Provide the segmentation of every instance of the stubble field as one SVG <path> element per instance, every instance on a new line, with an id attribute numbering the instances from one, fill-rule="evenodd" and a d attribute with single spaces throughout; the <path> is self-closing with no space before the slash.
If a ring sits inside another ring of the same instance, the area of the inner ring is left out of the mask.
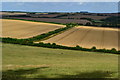
<path id="1" fill-rule="evenodd" d="M 85 48 L 90 48 L 94 46 L 99 49 L 103 49 L 104 48 L 108 49 L 115 48 L 118 50 L 118 34 L 119 30 L 116 28 L 108 28 L 96 27 L 82 26 L 78 26 L 80 27 L 75 27 L 65 32 L 54 37 L 44 41 L 42 42 L 49 43 L 55 43 L 60 45 L 71 46 L 73 47 L 74 46 L 78 45 Z"/>
<path id="2" fill-rule="evenodd" d="M 64 25 L 60 25 L 47 23 L 35 22 L 26 21 L 16 20 L 12 20 L 2 19 L 2 27 L 3 25 L 2 30 L 2 36 L 0 37 L 4 37 L 19 38 L 27 38 L 39 35 L 43 33 L 48 33 L 46 32 L 52 31 L 59 28 L 64 27 L 66 27 Z"/>

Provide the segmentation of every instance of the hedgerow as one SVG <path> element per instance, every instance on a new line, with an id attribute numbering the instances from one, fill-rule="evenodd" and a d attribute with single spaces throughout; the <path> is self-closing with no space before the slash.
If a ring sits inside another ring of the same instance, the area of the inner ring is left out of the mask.
<path id="1" fill-rule="evenodd" d="M 41 43 L 43 42 L 37 43 L 32 42 L 34 41 L 29 41 L 25 39 L 21 39 L 11 38 L 2 38 L 2 42 L 5 43 L 10 43 L 15 44 L 26 45 L 31 46 L 42 47 L 51 48 L 58 49 L 62 49 L 75 50 L 87 51 L 94 52 L 99 52 L 110 53 L 119 54 L 120 52 L 120 51 L 118 51 L 115 49 L 114 48 L 110 50 L 104 49 L 96 49 L 96 47 L 92 47 L 91 49 L 85 48 L 79 47 L 81 46 L 71 47 L 60 45 L 58 45 L 54 43 L 50 44 L 52 43 Z"/>

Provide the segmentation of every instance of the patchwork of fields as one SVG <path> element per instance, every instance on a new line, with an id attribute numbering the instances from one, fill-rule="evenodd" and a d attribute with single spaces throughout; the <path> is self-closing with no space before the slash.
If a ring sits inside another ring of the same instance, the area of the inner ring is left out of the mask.
<path id="1" fill-rule="evenodd" d="M 18 19 L 30 20 L 39 21 L 45 22 L 58 23 L 64 24 L 71 23 L 75 23 L 84 24 L 85 25 L 87 23 L 91 23 L 91 22 L 87 20 L 75 19 L 64 19 L 60 18 L 62 19 L 58 18 L 38 18 L 24 17 L 11 17 L 9 18 Z"/>
<path id="2" fill-rule="evenodd" d="M 104 19 L 110 16 L 99 16 L 95 15 L 97 16 L 93 15 L 95 16 L 91 15 L 85 15 L 77 14 L 75 15 L 71 15 L 60 17 L 61 18 L 66 18 L 77 19 L 86 18 L 90 18 L 96 20 Z"/>
<path id="3" fill-rule="evenodd" d="M 52 31 L 59 28 L 66 27 L 64 25 L 60 25 L 47 23 L 43 23 L 39 22 L 40 23 L 36 22 L 25 21 L 17 20 L 12 20 L 2 19 L 2 26 L 3 24 L 2 33 L 2 37 L 6 37 L 17 38 L 27 38 L 39 35 L 43 33 L 48 33 L 46 32 Z"/>
<path id="4" fill-rule="evenodd" d="M 93 47 L 94 46 L 98 48 L 98 49 L 102 49 L 104 48 L 108 49 L 115 48 L 118 50 L 118 29 L 112 28 L 105 28 L 97 27 L 99 28 L 95 27 L 83 26 L 78 26 L 80 27 L 75 27 L 65 32 L 54 37 L 44 41 L 42 42 L 51 43 L 56 43 L 60 45 L 70 46 L 74 46 L 78 45 L 82 47 L 89 48 Z"/>
<path id="5" fill-rule="evenodd" d="M 56 49 L 44 48 L 39 46 L 39 47 L 26 46 L 14 44 L 9 44 L 3 43 L 2 46 L 2 63 L 3 61 L 2 68 L 3 66 L 2 74 L 2 78 L 5 80 L 15 80 L 19 79 L 20 80 L 35 80 L 38 78 L 47 78 L 45 79 L 54 78 L 104 78 L 118 78 L 118 55 L 114 54 L 108 54 L 100 52 L 90 52 L 70 50 Z M 61 45 L 70 46 L 74 46 L 78 45 L 83 47 L 86 48 L 90 48 L 94 46 L 98 48 L 104 48 L 108 49 L 115 48 L 118 50 L 118 34 L 119 30 L 115 28 L 107 28 L 83 26 L 77 26 L 75 27 L 69 28 L 69 29 L 60 33 L 55 34 L 54 33 L 52 37 L 47 37 L 46 40 L 45 40 L 41 42 L 48 43 L 55 43 Z M 65 27 L 65 25 L 51 24 L 52 23 L 32 22 L 28 21 L 16 20 L 2 19 L 2 22 L 3 26 L 2 31 L 3 35 L 1 36 L 0 37 L 8 37 L 21 39 L 28 38 L 52 31 L 56 30 L 57 29 Z"/>
<path id="6" fill-rule="evenodd" d="M 108 28 L 96 27 L 82 26 L 78 26 L 64 32 L 53 37 L 43 41 L 41 42 L 50 43 L 55 43 L 61 45 L 69 46 L 73 47 L 77 45 L 78 45 L 85 48 L 90 48 L 94 46 L 98 49 L 104 49 L 102 48 L 108 49 L 117 48 L 115 49 L 119 50 L 118 45 L 118 34 L 119 30 L 116 28 Z M 14 20 L 2 19 L 3 26 L 2 33 L 3 33 L 2 37 L 20 38 L 28 38 L 39 35 L 43 33 L 48 33 L 46 32 L 52 31 L 59 28 L 65 27 L 64 25 L 52 24 L 48 23 L 36 22 L 25 21 L 19 20 Z"/>

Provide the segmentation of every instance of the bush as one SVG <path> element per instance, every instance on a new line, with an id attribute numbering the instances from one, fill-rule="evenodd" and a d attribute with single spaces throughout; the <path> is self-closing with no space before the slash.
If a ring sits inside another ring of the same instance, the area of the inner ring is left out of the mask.
<path id="1" fill-rule="evenodd" d="M 93 25 L 89 22 L 88 22 L 84 25 L 86 26 L 90 26 Z"/>
<path id="2" fill-rule="evenodd" d="M 96 51 L 96 47 L 94 45 L 91 49 L 91 51 Z"/>
<path id="3" fill-rule="evenodd" d="M 83 48 L 78 45 L 77 44 L 75 48 L 78 50 L 81 50 Z"/>
<path id="4" fill-rule="evenodd" d="M 111 53 L 116 53 L 117 50 L 114 48 L 112 48 L 111 51 Z"/>

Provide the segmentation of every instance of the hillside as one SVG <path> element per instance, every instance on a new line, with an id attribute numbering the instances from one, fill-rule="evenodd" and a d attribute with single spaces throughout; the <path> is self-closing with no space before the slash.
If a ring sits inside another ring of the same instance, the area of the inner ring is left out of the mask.
<path id="1" fill-rule="evenodd" d="M 6 78 L 10 80 L 18 80 L 16 79 L 23 80 L 33 80 L 36 78 L 117 78 L 118 70 L 118 55 L 111 54 L 97 53 L 91 52 L 77 51 L 71 50 L 53 49 L 37 47 L 32 47 L 19 45 L 11 44 L 3 44 L 3 79 L 6 80 Z"/>

